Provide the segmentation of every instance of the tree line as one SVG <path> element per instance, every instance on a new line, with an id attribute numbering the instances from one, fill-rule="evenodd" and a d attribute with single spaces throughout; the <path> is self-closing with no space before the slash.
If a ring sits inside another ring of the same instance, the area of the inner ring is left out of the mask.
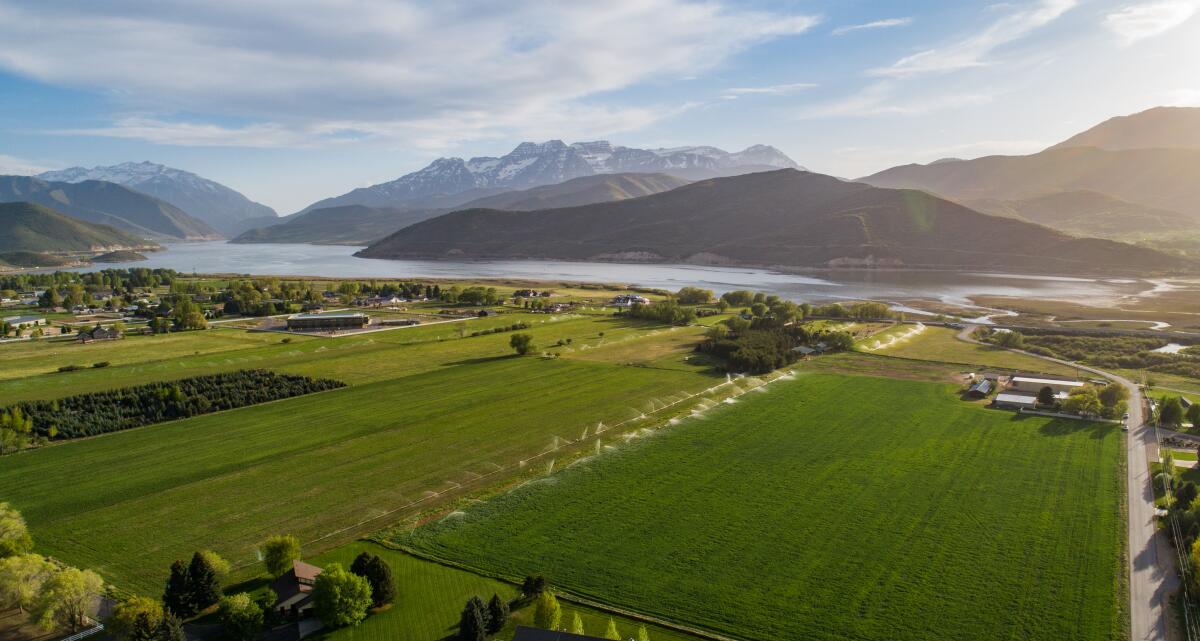
<path id="1" fill-rule="evenodd" d="M 249 369 L 78 395 L 52 400 L 21 401 L 0 411 L 0 423 L 4 416 L 19 416 L 22 423 L 31 422 L 30 433 L 51 439 L 67 439 L 113 432 L 156 423 L 241 407 L 344 387 L 340 381 L 277 373 L 260 369 Z"/>
<path id="2" fill-rule="evenodd" d="M 588 632 L 578 611 L 573 613 L 572 622 L 568 630 L 564 624 L 562 606 L 557 596 L 547 585 L 545 576 L 526 576 L 516 597 L 507 602 L 495 593 L 486 604 L 479 596 L 472 596 L 463 608 L 458 628 L 457 641 L 484 641 L 495 636 L 505 628 L 512 610 L 533 606 L 533 625 L 547 630 L 566 631 L 576 635 L 586 635 Z M 606 629 L 601 638 L 615 640 L 624 639 L 611 615 L 607 621 Z M 637 641 L 650 641 L 650 636 L 643 623 L 637 630 Z"/>

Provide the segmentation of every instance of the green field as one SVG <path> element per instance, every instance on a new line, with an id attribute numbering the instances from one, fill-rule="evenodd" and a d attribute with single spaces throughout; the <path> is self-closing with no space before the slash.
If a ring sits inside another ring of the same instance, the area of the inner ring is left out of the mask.
<path id="1" fill-rule="evenodd" d="M 381 556 L 391 566 L 398 587 L 396 602 L 387 610 L 373 615 L 357 626 L 324 633 L 315 638 L 325 641 L 436 641 L 455 631 L 463 605 L 472 596 L 479 596 L 485 603 L 495 593 L 508 601 L 518 592 L 512 584 L 430 562 L 368 542 L 354 542 L 323 554 L 311 561 L 322 566 L 330 562 L 338 562 L 348 567 L 358 553 L 364 550 Z M 594 609 L 560 601 L 563 607 L 563 623 L 569 627 L 575 612 L 579 613 L 587 632 L 598 637 L 603 633 L 609 616 Z M 697 641 L 698 637 L 652 625 L 646 625 L 652 641 Z M 496 637 L 510 640 L 517 623 L 531 625 L 532 607 L 526 607 L 514 612 L 509 626 Z M 635 635 L 639 623 L 617 616 L 615 620 L 624 639 Z"/>
<path id="2" fill-rule="evenodd" d="M 434 334 L 397 330 L 362 339 L 317 340 L 109 367 L 104 370 L 35 376 L 30 379 L 88 380 L 99 387 L 114 386 L 114 381 L 176 377 L 214 369 L 254 366 L 285 372 L 307 372 L 357 383 L 347 388 L 52 446 L 5 457 L 0 465 L 0 496 L 25 513 L 41 551 L 98 571 L 120 587 L 157 594 L 170 561 L 201 548 L 213 548 L 238 564 L 252 564 L 255 544 L 271 533 L 294 533 L 317 552 L 455 498 L 463 492 L 525 475 L 576 449 L 571 443 L 602 422 L 609 427 L 722 381 L 698 367 L 628 367 L 614 363 L 512 356 L 504 334 L 438 341 Z M 599 317 L 540 324 L 532 331 L 541 341 L 575 334 L 574 348 L 594 346 L 655 330 L 654 326 Z M 226 330 L 180 336 L 222 339 Z M 52 387 L 57 396 L 78 391 L 78 386 Z M 533 460 L 558 444 L 562 451 Z"/>
<path id="3" fill-rule="evenodd" d="M 920 360 L 926 360 L 960 364 L 976 369 L 995 368 L 1070 376 L 1078 374 L 1075 368 L 1050 362 L 1031 356 L 1015 353 L 996 347 L 965 342 L 955 338 L 959 330 L 930 326 L 920 333 L 889 346 L 878 349 L 871 353 Z"/>
<path id="4" fill-rule="evenodd" d="M 395 538 L 420 553 L 461 562 L 484 572 L 513 577 L 540 571 L 571 593 L 747 639 L 879 640 L 996 639 L 1122 639 L 1127 633 L 1122 589 L 1121 434 L 1116 426 L 1018 416 L 959 401 L 953 385 L 826 374 L 804 374 L 651 436 Z"/>

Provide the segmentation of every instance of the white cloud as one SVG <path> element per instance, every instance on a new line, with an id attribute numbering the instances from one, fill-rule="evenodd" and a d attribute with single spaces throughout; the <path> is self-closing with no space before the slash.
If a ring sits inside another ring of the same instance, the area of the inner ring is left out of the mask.
<path id="1" fill-rule="evenodd" d="M 736 98 L 743 95 L 762 95 L 779 96 L 792 94 L 817 87 L 819 85 L 812 83 L 789 83 L 755 87 L 738 87 L 726 89 L 721 96 L 728 99 Z"/>
<path id="2" fill-rule="evenodd" d="M 1034 4 L 1011 10 L 1005 15 L 978 32 L 942 47 L 929 49 L 904 57 L 891 65 L 870 70 L 869 75 L 903 78 L 934 73 L 944 73 L 988 65 L 990 54 L 999 47 L 1024 37 L 1055 20 L 1078 4 L 1078 0 L 1040 0 Z M 1009 10 L 1005 7 L 996 11 Z"/>
<path id="3" fill-rule="evenodd" d="M 803 109 L 797 114 L 800 119 L 887 116 L 914 116 L 990 103 L 999 95 L 999 91 L 924 93 L 915 98 L 903 98 L 897 96 L 899 86 L 896 81 L 884 80 L 867 86 L 855 94 L 843 99 L 810 106 Z"/>
<path id="4" fill-rule="evenodd" d="M 1122 45 L 1128 46 L 1142 40 L 1162 34 L 1182 24 L 1194 16 L 1200 9 L 1200 0 L 1167 0 L 1163 1 L 1126 6 L 1105 16 L 1103 23 L 1106 28 L 1117 36 Z"/>
<path id="5" fill-rule="evenodd" d="M 33 175 L 54 169 L 39 163 L 19 158 L 8 155 L 0 154 L 0 175 Z"/>
<path id="6" fill-rule="evenodd" d="M 304 0 L 216 0 L 195 4 L 132 0 L 97 3 L 87 0 L 35 3 L 0 0 L 0 68 L 51 84 L 104 91 L 127 110 L 145 114 L 208 113 L 260 124 L 237 128 L 199 123 L 172 123 L 168 118 L 126 119 L 91 132 L 180 144 L 248 144 L 254 146 L 309 144 L 356 133 L 303 137 L 338 123 L 370 123 L 368 136 L 409 135 L 414 123 L 435 123 L 431 141 L 456 133 L 436 131 L 442 123 L 465 123 L 475 137 L 542 129 L 548 118 L 576 122 L 590 116 L 615 131 L 655 120 L 645 107 L 598 106 L 603 94 L 643 83 L 702 74 L 756 44 L 805 32 L 819 21 L 813 16 L 731 7 L 718 0 L 612 0 L 597 4 L 526 0 L 498 4 Z"/>
<path id="7" fill-rule="evenodd" d="M 848 25 L 836 28 L 831 31 L 831 35 L 840 36 L 849 33 L 862 30 L 871 30 L 911 25 L 914 19 L 910 17 L 903 17 L 901 18 L 895 18 L 878 20 L 862 24 Z"/>

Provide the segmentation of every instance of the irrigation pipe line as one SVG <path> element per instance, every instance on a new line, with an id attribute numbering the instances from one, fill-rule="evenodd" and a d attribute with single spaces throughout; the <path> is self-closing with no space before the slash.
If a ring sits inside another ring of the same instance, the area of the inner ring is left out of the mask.
<path id="1" fill-rule="evenodd" d="M 464 489 L 464 484 L 438 491 L 429 491 L 423 497 L 358 522 L 323 535 L 301 544 L 306 545 L 315 544 L 348 531 L 357 529 L 374 521 L 417 506 L 451 492 Z M 606 428 L 605 432 L 614 428 L 620 428 L 632 422 L 641 420 L 701 396 L 712 393 L 726 386 L 732 386 L 736 380 L 746 380 L 745 376 L 736 379 L 732 377 L 723 382 L 695 393 L 684 392 L 684 397 L 657 409 L 642 413 L 638 416 L 614 424 Z M 581 438 L 576 440 L 562 439 L 568 441 L 525 459 L 521 459 L 518 463 L 507 467 L 491 462 L 497 469 L 481 475 L 475 479 L 467 481 L 467 485 L 473 485 L 506 470 L 519 470 L 529 462 L 557 452 L 565 447 L 577 444 L 587 439 Z M 793 372 L 789 371 L 753 387 L 738 392 L 726 398 L 736 398 L 770 383 L 790 376 Z M 251 566 L 260 561 L 255 560 L 242 563 L 232 566 L 236 570 Z M 599 433 L 590 438 L 599 439 Z"/>

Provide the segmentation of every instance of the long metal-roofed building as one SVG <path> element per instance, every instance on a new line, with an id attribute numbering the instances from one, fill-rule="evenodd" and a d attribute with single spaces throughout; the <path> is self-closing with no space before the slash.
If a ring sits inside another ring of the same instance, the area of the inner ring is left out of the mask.
<path id="1" fill-rule="evenodd" d="M 366 314 L 355 312 L 345 313 L 303 313 L 293 315 L 287 318 L 287 329 L 292 330 L 333 330 L 362 329 L 370 323 L 370 317 Z"/>

